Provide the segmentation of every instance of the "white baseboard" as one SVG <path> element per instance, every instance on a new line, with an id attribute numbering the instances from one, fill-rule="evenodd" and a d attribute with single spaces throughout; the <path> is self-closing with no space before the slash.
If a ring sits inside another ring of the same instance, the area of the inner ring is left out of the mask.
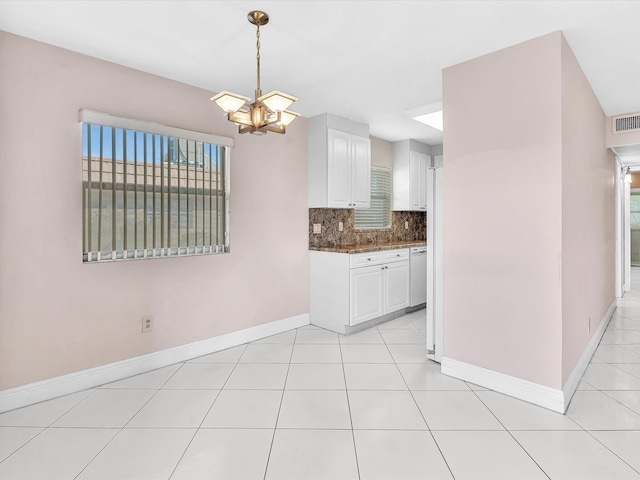
<path id="1" fill-rule="evenodd" d="M 5 390 L 0 392 L 0 413 L 115 381 L 197 357 L 233 347 L 310 324 L 310 315 L 306 313 L 208 339 L 187 344 L 73 373 Z"/>
<path id="2" fill-rule="evenodd" d="M 552 388 L 515 377 L 445 357 L 442 358 L 441 367 L 442 373 L 528 402 L 564 414 L 572 397 L 575 392 L 592 356 L 596 349 L 607 327 L 616 307 L 615 299 L 606 313 L 597 330 L 592 337 L 562 390 Z"/>
<path id="3" fill-rule="evenodd" d="M 564 414 L 564 399 L 562 390 L 555 389 L 491 370 L 462 362 L 442 356 L 441 373 L 490 389 L 549 409 Z"/>
<path id="4" fill-rule="evenodd" d="M 597 329 L 588 344 L 580 359 L 574 368 L 563 388 L 564 400 L 564 409 L 566 410 L 583 376 L 594 353 L 597 348 L 616 309 L 618 299 L 614 299 L 604 316 Z"/>

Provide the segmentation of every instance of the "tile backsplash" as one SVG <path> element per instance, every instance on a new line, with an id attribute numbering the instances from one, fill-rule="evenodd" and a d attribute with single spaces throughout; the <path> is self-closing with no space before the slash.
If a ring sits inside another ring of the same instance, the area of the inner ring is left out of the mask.
<path id="1" fill-rule="evenodd" d="M 343 245 L 378 243 L 386 243 L 396 241 L 417 241 L 426 240 L 426 212 L 392 211 L 391 228 L 380 229 L 354 230 L 354 209 L 310 208 L 309 213 L 309 246 L 313 248 Z M 321 233 L 313 234 L 313 224 L 321 224 Z M 343 222 L 343 231 L 339 232 L 339 222 Z M 408 222 L 409 228 L 405 230 L 405 222 Z"/>

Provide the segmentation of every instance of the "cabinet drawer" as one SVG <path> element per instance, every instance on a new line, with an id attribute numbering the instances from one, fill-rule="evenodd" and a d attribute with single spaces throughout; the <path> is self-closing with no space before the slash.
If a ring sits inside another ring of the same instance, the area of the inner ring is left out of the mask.
<path id="1" fill-rule="evenodd" d="M 376 265 L 381 264 L 383 260 L 383 256 L 381 252 L 366 252 L 368 253 L 350 254 L 350 268 L 356 268 L 365 266 Z"/>
<path id="2" fill-rule="evenodd" d="M 383 260 L 385 263 L 405 260 L 409 260 L 409 249 L 399 249 L 395 250 L 381 252 L 385 255 Z"/>

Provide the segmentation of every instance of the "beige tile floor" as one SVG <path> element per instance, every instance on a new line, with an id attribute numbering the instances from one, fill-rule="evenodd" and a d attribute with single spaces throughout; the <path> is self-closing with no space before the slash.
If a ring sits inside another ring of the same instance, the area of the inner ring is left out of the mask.
<path id="1" fill-rule="evenodd" d="M 0 415 L 0 480 L 103 479 L 243 479 L 329 479 L 492 479 L 640 479 L 640 269 L 634 269 L 634 284 L 639 287 L 619 301 L 619 306 L 565 416 L 440 374 L 438 365 L 427 359 L 424 348 L 424 309 L 348 337 L 309 326 L 127 379 Z"/>

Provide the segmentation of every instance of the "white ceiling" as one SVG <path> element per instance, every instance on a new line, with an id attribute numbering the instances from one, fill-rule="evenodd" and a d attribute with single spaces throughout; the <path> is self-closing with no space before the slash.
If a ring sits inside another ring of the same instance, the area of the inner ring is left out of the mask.
<path id="1" fill-rule="evenodd" d="M 246 14 L 255 8 L 268 12 L 272 21 L 261 30 L 262 86 L 265 92 L 277 89 L 301 98 L 290 108 L 306 116 L 329 112 L 369 124 L 372 135 L 391 141 L 413 138 L 432 144 L 442 143 L 442 133 L 411 119 L 405 112 L 441 100 L 441 69 L 457 63 L 561 29 L 575 53 L 607 115 L 640 111 L 640 2 L 632 1 L 275 1 L 4 1 L 0 1 L 0 29 L 214 91 L 229 90 L 252 97 L 255 86 L 255 27 L 246 22 Z"/>

